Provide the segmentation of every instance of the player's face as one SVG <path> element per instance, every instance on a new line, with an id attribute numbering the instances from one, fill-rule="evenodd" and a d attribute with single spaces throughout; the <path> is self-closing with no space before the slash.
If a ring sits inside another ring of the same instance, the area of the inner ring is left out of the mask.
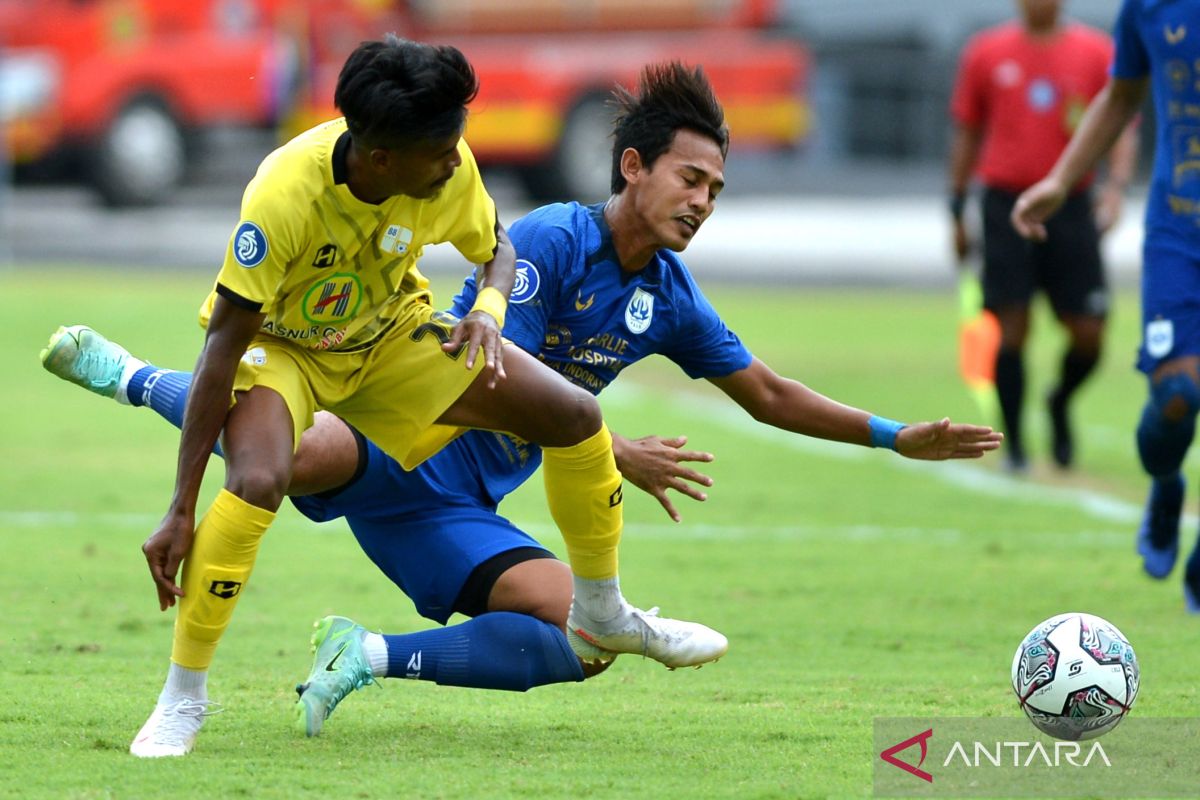
<path id="1" fill-rule="evenodd" d="M 678 253 L 684 251 L 703 223 L 713 213 L 717 196 L 724 187 L 723 167 L 724 159 L 717 143 L 708 137 L 687 129 L 680 129 L 674 136 L 671 146 L 640 178 L 636 187 L 636 209 L 660 245 Z"/>
<path id="2" fill-rule="evenodd" d="M 374 151 L 372 156 L 392 195 L 404 195 L 419 199 L 429 199 L 435 197 L 448 182 L 462 162 L 457 146 L 461 136 L 460 132 L 442 139 L 424 140 L 400 148 Z"/>

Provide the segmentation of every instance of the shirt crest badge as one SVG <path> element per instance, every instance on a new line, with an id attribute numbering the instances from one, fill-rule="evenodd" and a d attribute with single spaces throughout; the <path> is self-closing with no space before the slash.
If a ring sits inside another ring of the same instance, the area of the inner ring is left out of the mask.
<path id="1" fill-rule="evenodd" d="M 641 334 L 648 329 L 652 321 L 654 302 L 654 296 L 640 288 L 636 288 L 625 310 L 625 325 L 632 334 Z"/>

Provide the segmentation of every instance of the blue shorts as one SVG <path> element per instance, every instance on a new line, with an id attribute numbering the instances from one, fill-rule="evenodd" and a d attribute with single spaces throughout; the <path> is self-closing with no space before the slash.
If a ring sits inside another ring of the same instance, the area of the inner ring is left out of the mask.
<path id="1" fill-rule="evenodd" d="M 1144 252 L 1142 287 L 1143 339 L 1139 350 L 1137 368 L 1149 375 L 1162 363 L 1179 357 L 1200 355 L 1200 257 L 1168 242 L 1152 245 L 1148 234 Z"/>
<path id="2" fill-rule="evenodd" d="M 470 494 L 448 491 L 425 466 L 408 473 L 370 442 L 359 438 L 366 459 L 360 477 L 342 489 L 322 495 L 290 498 L 298 511 L 318 522 L 345 517 L 364 552 L 414 603 L 420 615 L 445 625 L 471 575 L 481 565 L 500 554 L 522 548 L 535 548 L 541 554 L 526 557 L 555 557 L 538 542 Z"/>

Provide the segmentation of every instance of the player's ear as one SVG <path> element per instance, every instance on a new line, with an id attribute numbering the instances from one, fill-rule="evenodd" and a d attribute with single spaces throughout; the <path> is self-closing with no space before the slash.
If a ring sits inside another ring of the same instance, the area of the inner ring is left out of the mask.
<path id="1" fill-rule="evenodd" d="M 622 152 L 620 160 L 620 166 L 621 172 L 627 183 L 636 183 L 638 178 L 642 172 L 644 167 L 640 154 L 635 148 L 629 147 Z"/>
<path id="2" fill-rule="evenodd" d="M 368 160 L 373 171 L 382 173 L 388 171 L 392 155 L 391 151 L 384 148 L 372 148 L 368 154 Z"/>

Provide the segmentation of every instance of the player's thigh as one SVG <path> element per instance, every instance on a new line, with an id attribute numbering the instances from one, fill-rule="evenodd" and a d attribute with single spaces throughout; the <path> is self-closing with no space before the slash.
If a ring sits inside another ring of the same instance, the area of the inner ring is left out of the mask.
<path id="1" fill-rule="evenodd" d="M 599 405 L 593 396 L 585 390 L 572 384 L 549 367 L 511 343 L 506 343 L 503 353 L 506 378 L 489 389 L 485 375 L 479 378 L 449 407 L 439 420 L 440 424 L 503 431 L 544 446 L 568 446 L 579 442 L 598 431 L 602 420 Z"/>
<path id="2" fill-rule="evenodd" d="M 529 536 L 495 513 L 478 507 L 458 507 L 432 497 L 430 507 L 420 513 L 366 518 L 348 514 L 347 520 L 363 551 L 412 601 L 421 615 L 443 624 L 455 611 L 471 616 L 488 611 L 487 603 L 493 584 L 505 570 L 525 557 L 505 561 L 501 556 L 511 551 L 531 550 L 530 555 L 552 558 L 551 554 Z"/>
<path id="3" fill-rule="evenodd" d="M 1099 234 L 1096 228 L 1089 193 L 1083 192 L 1073 195 L 1047 224 L 1047 241 L 1038 247 L 1039 282 L 1057 316 L 1065 322 L 1070 318 L 1076 317 L 1102 321 L 1109 311 L 1109 293 L 1103 267 Z"/>
<path id="4" fill-rule="evenodd" d="M 466 368 L 465 348 L 449 354 L 442 349 L 456 318 L 421 306 L 408 318 L 394 327 L 381 342 L 372 347 L 361 368 L 354 391 L 334 404 L 324 406 L 350 424 L 407 467 L 416 466 L 408 456 L 420 438 L 473 382 L 483 369 L 483 359 L 477 359 L 473 368 Z"/>
<path id="5" fill-rule="evenodd" d="M 1144 252 L 1142 287 L 1142 337 L 1137 366 L 1144 373 L 1152 375 L 1165 364 L 1183 358 L 1200 355 L 1200 255 L 1169 243 L 1148 243 Z"/>
<path id="6" fill-rule="evenodd" d="M 1033 245 L 1019 235 L 1011 225 L 1010 216 L 1016 195 L 994 189 L 985 189 L 983 196 L 983 258 L 982 283 L 985 308 L 994 311 L 1011 306 L 1025 306 L 1030 302 L 1035 288 L 1033 260 Z"/>

